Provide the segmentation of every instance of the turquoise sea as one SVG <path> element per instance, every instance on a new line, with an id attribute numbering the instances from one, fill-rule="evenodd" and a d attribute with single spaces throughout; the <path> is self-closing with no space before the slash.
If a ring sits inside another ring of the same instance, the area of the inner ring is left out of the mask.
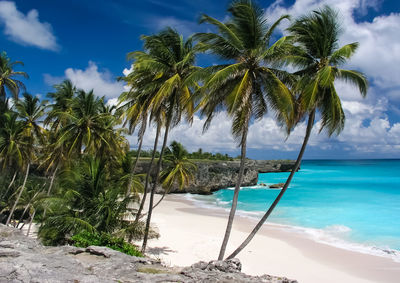
<path id="1" fill-rule="evenodd" d="M 303 160 L 300 171 L 296 173 L 290 186 L 283 198 L 271 216 L 269 222 L 280 224 L 305 234 L 317 241 L 323 242 L 344 248 L 372 254 L 390 257 L 400 262 L 400 160 Z M 264 184 L 284 183 L 289 173 L 264 173 L 259 175 L 259 184 L 253 187 L 245 187 L 241 189 L 239 196 L 238 213 L 250 217 L 259 218 L 268 207 L 279 192 L 260 185 Z M 201 205 L 229 208 L 233 194 L 233 188 L 228 188 L 217 192 L 210 196 L 197 196 L 193 198 Z"/>

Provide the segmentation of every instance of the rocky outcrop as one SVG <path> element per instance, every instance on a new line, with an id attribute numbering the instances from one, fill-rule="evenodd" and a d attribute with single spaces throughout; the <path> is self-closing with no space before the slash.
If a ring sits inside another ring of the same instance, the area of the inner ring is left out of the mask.
<path id="1" fill-rule="evenodd" d="M 269 185 L 269 188 L 283 188 L 285 184 L 286 183 L 279 183 L 275 184 Z"/>
<path id="2" fill-rule="evenodd" d="M 185 193 L 206 194 L 210 194 L 214 191 L 235 186 L 240 166 L 240 161 L 219 161 L 203 160 L 201 161 L 196 161 L 197 169 L 194 180 L 187 186 L 181 190 L 176 186 L 172 188 L 171 193 Z M 294 161 L 254 160 L 246 160 L 242 186 L 253 186 L 257 184 L 258 180 L 258 173 L 279 172 L 286 172 L 291 170 L 294 165 Z M 141 161 L 138 165 L 138 172 L 145 173 L 149 165 L 149 161 Z M 160 187 L 157 192 L 162 193 L 163 189 Z"/>
<path id="3" fill-rule="evenodd" d="M 56 247 L 44 247 L 34 239 L 26 237 L 17 229 L 11 228 L 0 224 L 0 282 L 81 282 L 133 282 L 150 283 L 157 282 L 182 282 L 186 283 L 209 282 L 255 282 L 294 283 L 298 281 L 285 278 L 280 278 L 267 275 L 259 276 L 251 276 L 241 273 L 241 264 L 239 260 L 235 259 L 224 261 L 201 262 L 185 268 L 169 267 L 162 265 L 159 261 L 149 258 L 144 258 L 129 256 L 105 247 L 92 246 L 85 249 L 68 246 Z"/>

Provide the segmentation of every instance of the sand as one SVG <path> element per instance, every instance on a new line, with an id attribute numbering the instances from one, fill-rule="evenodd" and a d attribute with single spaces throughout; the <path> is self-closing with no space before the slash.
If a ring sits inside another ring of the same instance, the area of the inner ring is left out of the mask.
<path id="1" fill-rule="evenodd" d="M 379 282 L 400 282 L 400 264 L 387 258 L 354 252 L 316 242 L 301 234 L 273 225 L 264 225 L 260 232 L 247 247 L 237 256 L 241 261 L 243 266 L 242 271 L 248 274 L 256 275 L 267 274 L 286 277 L 296 279 L 300 282 L 318 283 L 323 282 L 350 282 L 354 283 Z M 147 252 L 153 256 L 160 259 L 168 265 L 187 266 L 199 261 L 209 261 L 217 258 L 219 249 L 226 226 L 227 212 L 219 210 L 201 208 L 196 206 L 182 195 L 167 195 L 164 200 L 155 210 L 153 215 L 152 224 L 158 228 L 161 235 L 159 239 L 153 239 L 149 240 Z M 227 251 L 227 255 L 237 247 L 253 227 L 255 222 L 247 218 L 236 217 Z"/>

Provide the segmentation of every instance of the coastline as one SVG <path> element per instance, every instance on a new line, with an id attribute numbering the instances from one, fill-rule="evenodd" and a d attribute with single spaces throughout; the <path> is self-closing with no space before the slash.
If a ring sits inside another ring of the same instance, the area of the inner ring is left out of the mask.
<path id="1" fill-rule="evenodd" d="M 266 224 L 260 231 L 247 248 L 238 255 L 243 265 L 243 272 L 253 275 L 267 274 L 287 277 L 303 282 L 397 282 L 400 277 L 400 263 L 395 262 L 391 259 L 347 250 L 316 242 L 303 235 L 273 224 Z M 150 239 L 148 245 L 148 254 L 152 255 L 170 265 L 184 266 L 192 264 L 201 260 L 206 261 L 216 259 L 226 224 L 227 214 L 224 210 L 198 207 L 183 195 L 167 195 L 162 203 L 155 209 L 152 223 L 159 229 L 160 239 Z M 255 221 L 246 217 L 236 216 L 227 254 L 240 244 L 254 226 Z"/>

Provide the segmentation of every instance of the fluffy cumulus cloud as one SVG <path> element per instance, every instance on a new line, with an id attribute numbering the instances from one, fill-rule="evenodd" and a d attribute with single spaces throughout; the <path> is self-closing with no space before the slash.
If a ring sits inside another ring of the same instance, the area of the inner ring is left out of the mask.
<path id="1" fill-rule="evenodd" d="M 356 54 L 345 68 L 353 68 L 364 72 L 372 83 L 367 98 L 363 99 L 356 88 L 343 82 L 336 82 L 336 88 L 341 98 L 346 117 L 346 123 L 345 128 L 339 136 L 328 137 L 325 132 L 319 133 L 320 121 L 315 124 L 309 142 L 309 147 L 317 150 L 324 156 L 323 150 L 331 151 L 347 152 L 351 156 L 366 156 L 397 156 L 400 148 L 400 123 L 391 122 L 387 111 L 397 112 L 400 99 L 400 82 L 398 76 L 400 72 L 400 37 L 395 36 L 400 25 L 400 14 L 393 13 L 376 17 L 371 21 L 356 21 L 355 16 L 365 16 L 371 8 L 379 12 L 380 0 L 296 0 L 290 7 L 285 0 L 276 0 L 265 12 L 266 16 L 271 22 L 277 19 L 281 14 L 289 14 L 295 17 L 319 8 L 327 4 L 339 10 L 340 18 L 344 28 L 340 41 L 341 45 L 356 41 L 361 44 Z M 209 130 L 202 136 L 203 118 L 195 117 L 192 127 L 184 122 L 171 132 L 171 140 L 176 139 L 193 151 L 200 147 L 206 150 L 231 150 L 237 148 L 237 143 L 233 140 L 230 129 L 232 120 L 224 113 L 220 113 L 215 118 Z M 306 126 L 305 122 L 300 122 L 288 137 L 275 121 L 272 114 L 261 120 L 253 122 L 250 127 L 248 138 L 248 149 L 270 149 L 289 152 L 298 152 L 304 137 Z M 148 147 L 152 146 L 155 130 L 151 129 L 144 140 Z M 282 32 L 289 25 L 287 21 L 281 26 Z M 136 137 L 131 137 L 132 144 L 136 143 Z"/>
<path id="2" fill-rule="evenodd" d="M 86 90 L 84 91 L 94 90 L 95 94 L 99 96 L 104 96 L 108 99 L 117 98 L 124 90 L 124 83 L 116 81 L 115 76 L 107 70 L 99 70 L 98 65 L 90 60 L 88 66 L 85 70 L 69 68 L 65 70 L 65 77 L 54 77 L 48 74 L 44 75 L 45 82 L 51 85 L 61 82 L 64 79 L 69 79 L 75 85 L 79 88 Z"/>
<path id="3" fill-rule="evenodd" d="M 203 134 L 203 127 L 205 119 L 195 115 L 192 124 L 184 121 L 170 131 L 169 141 L 175 140 L 179 141 L 192 151 L 202 148 L 205 150 L 218 150 L 227 151 L 236 149 L 236 144 L 230 132 L 231 123 L 225 112 L 215 115 L 213 122 L 207 131 Z M 147 148 L 152 148 L 156 131 L 155 127 L 149 126 L 144 137 L 143 145 Z M 137 142 L 137 137 L 135 133 L 134 135 L 128 137 L 131 145 L 135 146 Z"/>
<path id="4" fill-rule="evenodd" d="M 34 46 L 43 49 L 52 50 L 54 51 L 60 49 L 57 43 L 50 24 L 39 20 L 39 15 L 38 11 L 34 9 L 28 12 L 26 15 L 17 9 L 15 2 L 7 1 L 0 1 L 0 20 L 4 25 L 4 33 L 12 40 L 20 44 Z"/>

